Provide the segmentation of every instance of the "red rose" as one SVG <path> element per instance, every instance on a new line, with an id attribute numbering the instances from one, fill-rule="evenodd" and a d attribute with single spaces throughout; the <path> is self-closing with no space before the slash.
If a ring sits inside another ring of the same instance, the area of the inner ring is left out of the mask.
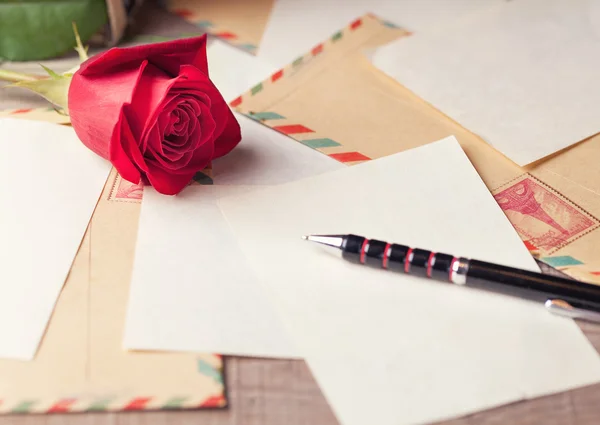
<path id="1" fill-rule="evenodd" d="M 200 37 L 128 48 L 113 48 L 86 61 L 73 76 L 69 87 L 68 107 L 72 125 L 79 138 L 90 149 L 111 162 L 123 178 L 133 183 L 143 181 L 152 185 L 158 192 L 171 195 L 180 192 L 191 180 L 196 173 L 206 167 L 212 160 L 228 153 L 239 143 L 241 136 L 239 125 L 224 99 L 209 78 L 206 51 L 206 35 Z"/>

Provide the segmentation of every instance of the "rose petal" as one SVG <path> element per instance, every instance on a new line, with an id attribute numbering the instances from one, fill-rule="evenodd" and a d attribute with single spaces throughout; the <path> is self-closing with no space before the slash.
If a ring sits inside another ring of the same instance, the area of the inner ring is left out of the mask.
<path id="1" fill-rule="evenodd" d="M 157 124 L 160 134 L 169 134 L 173 132 L 176 122 L 180 120 L 177 115 L 177 110 L 174 110 L 172 113 L 164 112 L 159 115 Z"/>
<path id="2" fill-rule="evenodd" d="M 179 159 L 173 160 L 167 158 L 163 155 L 158 155 L 154 157 L 157 163 L 161 164 L 165 170 L 176 171 L 186 168 L 193 157 L 193 152 L 186 152 L 181 155 Z"/>
<path id="3" fill-rule="evenodd" d="M 239 144 L 241 140 L 241 128 L 233 113 L 228 109 L 226 125 L 222 133 L 218 136 L 214 142 L 214 159 L 221 157 L 227 154 Z"/>
<path id="4" fill-rule="evenodd" d="M 130 105 L 126 105 L 124 109 L 133 132 L 138 140 L 142 140 L 145 132 L 154 125 L 160 113 L 168 106 L 172 108 L 176 107 L 170 102 L 174 99 L 169 93 L 170 88 L 172 87 L 176 80 L 169 77 L 162 71 L 150 63 L 146 67 L 135 87 Z"/>
<path id="5" fill-rule="evenodd" d="M 190 169 L 195 169 L 198 171 L 200 171 L 206 167 L 214 158 L 214 143 L 205 143 L 198 148 L 194 153 L 194 155 L 187 166 Z M 206 153 L 210 148 L 210 158 L 207 159 Z"/>
<path id="6" fill-rule="evenodd" d="M 164 149 L 164 153 L 162 156 L 167 160 L 173 162 L 180 160 L 186 153 L 184 152 L 180 152 L 172 150 L 166 148 Z"/>
<path id="7" fill-rule="evenodd" d="M 177 96 L 169 95 L 168 99 L 162 107 L 162 111 L 159 112 L 158 117 L 158 121 L 160 129 L 161 134 L 168 134 L 172 133 L 174 127 L 176 122 L 181 120 L 180 111 L 177 110 Z"/>
<path id="8" fill-rule="evenodd" d="M 170 147 L 168 143 L 164 138 L 164 135 L 161 144 L 158 149 L 152 149 L 150 153 L 151 153 L 153 158 L 159 157 L 163 158 L 168 161 L 178 161 L 184 156 L 186 152 L 180 148 L 174 148 Z"/>
<path id="9" fill-rule="evenodd" d="M 157 155 L 161 155 L 162 153 L 163 135 L 160 130 L 159 126 L 155 125 L 147 134 L 146 139 L 147 144 L 147 148 L 144 154 L 147 157 L 154 157 Z"/>
<path id="10" fill-rule="evenodd" d="M 149 169 L 147 174 L 149 181 L 159 193 L 172 195 L 180 192 L 191 180 L 196 173 L 204 169 L 211 162 L 211 158 L 213 154 L 213 148 L 212 144 L 205 144 L 193 153 L 193 167 L 190 163 L 185 169 L 175 170 L 166 170 L 160 164 L 153 161 L 148 161 L 148 165 Z"/>
<path id="11" fill-rule="evenodd" d="M 104 158 L 108 160 L 110 150 L 109 146 L 118 121 L 121 117 L 123 105 L 130 103 L 133 96 L 133 89 L 138 83 L 148 63 L 143 62 L 127 69 L 123 69 L 119 73 L 89 78 L 77 71 L 73 76 L 69 88 L 68 101 L 69 113 L 72 126 L 81 141 L 94 152 Z"/>
<path id="12" fill-rule="evenodd" d="M 167 155 L 168 152 L 172 154 L 188 152 L 196 149 L 202 144 L 212 140 L 215 124 L 211 116 L 208 107 L 198 100 L 195 96 L 189 95 L 181 96 L 178 98 L 183 100 L 173 113 L 182 117 L 179 124 L 176 132 L 165 135 L 161 150 L 155 149 L 167 158 L 173 158 L 173 155 Z"/>
<path id="13" fill-rule="evenodd" d="M 160 164 L 165 168 L 169 170 L 178 170 L 186 166 L 192 158 L 192 153 L 181 149 L 174 151 L 166 151 L 164 142 L 163 135 L 159 133 L 159 130 L 156 125 L 149 134 L 150 140 L 148 146 L 148 150 L 145 155 L 147 157 Z M 186 140 L 189 137 L 197 137 L 195 134 L 190 136 L 186 136 Z"/>
<path id="14" fill-rule="evenodd" d="M 124 179 L 135 184 L 139 183 L 141 176 L 141 171 L 146 171 L 147 169 L 145 162 L 137 145 L 137 143 L 124 116 L 121 114 L 117 122 L 110 147 L 110 152 L 109 159 L 115 168 Z"/>
<path id="15" fill-rule="evenodd" d="M 142 60 L 147 60 L 165 72 L 172 77 L 179 75 L 180 67 L 186 65 L 192 65 L 208 77 L 209 73 L 206 52 L 207 38 L 205 34 L 199 37 L 190 38 L 123 48 L 113 48 L 90 58 L 81 65 L 78 73 L 90 76 L 99 76 L 111 74 L 118 70 L 139 64 Z"/>
<path id="16" fill-rule="evenodd" d="M 232 118 L 239 129 L 239 125 L 233 116 L 229 107 L 218 90 L 214 85 L 211 80 L 207 78 L 198 70 L 190 66 L 183 66 L 181 70 L 180 78 L 174 83 L 173 88 L 179 90 L 195 90 L 204 93 L 210 100 L 210 113 L 216 125 L 214 132 L 214 138 L 219 137 L 224 130 L 226 125 L 230 125 Z M 230 149 L 228 145 L 229 152 L 241 140 L 237 140 Z M 235 134 L 235 131 L 231 131 L 228 140 Z"/>
<path id="17" fill-rule="evenodd" d="M 150 170 L 147 176 L 149 182 L 157 192 L 167 195 L 175 195 L 185 188 L 192 179 L 196 172 L 188 172 L 184 174 L 174 174 L 169 172 L 158 166 L 151 166 Z"/>
<path id="18" fill-rule="evenodd" d="M 197 149 L 199 145 L 206 143 L 214 139 L 214 134 L 216 127 L 216 123 L 214 119 L 208 106 L 201 104 L 200 108 L 202 111 L 198 118 L 199 126 L 202 131 L 202 136 L 195 145 L 191 145 L 189 149 Z"/>
<path id="19" fill-rule="evenodd" d="M 191 106 L 189 101 L 187 101 L 180 106 L 185 122 L 185 126 L 183 126 L 182 130 L 179 135 L 183 136 L 188 134 L 194 131 L 198 125 L 198 120 L 196 110 L 197 108 Z"/>
<path id="20" fill-rule="evenodd" d="M 179 109 L 175 109 L 171 116 L 171 124 L 172 124 L 164 134 L 170 134 L 174 133 L 176 134 L 180 134 L 185 130 L 187 126 L 187 122 L 183 118 L 182 113 Z"/>

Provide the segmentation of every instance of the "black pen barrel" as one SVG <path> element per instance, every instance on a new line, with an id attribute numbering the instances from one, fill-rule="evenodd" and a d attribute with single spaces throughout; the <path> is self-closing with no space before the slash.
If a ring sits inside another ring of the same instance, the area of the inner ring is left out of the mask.
<path id="1" fill-rule="evenodd" d="M 517 292 L 530 294 L 537 299 L 560 299 L 581 307 L 587 306 L 600 311 L 600 286 L 595 285 L 555 276 L 527 271 L 471 259 L 466 274 L 466 285 L 488 289 L 490 284 L 498 284 L 497 288 L 503 288 L 502 292 L 512 289 Z"/>
<path id="2" fill-rule="evenodd" d="M 600 286 L 560 277 L 523 270 L 477 260 L 454 256 L 363 237 L 351 234 L 342 237 L 343 242 L 339 247 L 342 251 L 342 256 L 348 261 L 365 265 L 461 285 L 465 284 L 469 287 L 520 297 L 544 303 L 548 300 L 561 300 L 569 303 L 572 307 L 600 311 Z"/>

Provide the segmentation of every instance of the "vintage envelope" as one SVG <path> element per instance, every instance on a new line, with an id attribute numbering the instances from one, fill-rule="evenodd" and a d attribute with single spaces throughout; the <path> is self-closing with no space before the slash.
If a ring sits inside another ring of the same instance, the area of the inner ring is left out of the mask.
<path id="1" fill-rule="evenodd" d="M 222 357 L 214 354 L 129 353 L 122 348 L 122 337 L 140 206 L 141 188 L 121 180 L 113 170 L 109 177 L 59 299 L 35 359 L 30 362 L 0 360 L 0 413 L 42 413 L 91 411 L 211 408 L 226 406 Z M 32 110 L 28 112 L 3 111 L 2 115 L 19 116 L 26 119 L 55 119 L 56 111 Z"/>
<path id="2" fill-rule="evenodd" d="M 180 16 L 210 34 L 225 40 L 252 53 L 256 52 L 275 0 L 222 0 L 218 1 L 202 0 L 163 0 L 166 9 Z"/>
<path id="3" fill-rule="evenodd" d="M 0 358 L 27 361 L 34 359 L 56 303 L 111 169 L 111 164 L 86 148 L 80 141 L 71 127 L 50 123 L 2 117 L 0 121 L 0 145 L 3 153 L 0 159 Z M 39 193 L 32 197 L 31 187 L 38 187 Z"/>
<path id="4" fill-rule="evenodd" d="M 600 153 L 600 136 L 596 136 L 526 168 L 519 167 L 478 137 L 453 121 L 372 66 L 366 56 L 373 48 L 410 34 L 403 29 L 394 27 L 372 15 L 366 15 L 356 20 L 291 63 L 231 102 L 235 109 L 300 142 L 346 164 L 350 165 L 385 156 L 452 135 L 456 137 L 490 190 L 534 256 L 576 278 L 600 283 L 600 220 L 600 170 L 596 164 Z"/>

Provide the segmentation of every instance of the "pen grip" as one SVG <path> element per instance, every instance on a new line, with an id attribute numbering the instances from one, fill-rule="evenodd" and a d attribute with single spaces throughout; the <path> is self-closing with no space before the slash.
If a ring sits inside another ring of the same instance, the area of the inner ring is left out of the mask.
<path id="1" fill-rule="evenodd" d="M 452 265 L 460 259 L 447 254 L 400 245 L 354 235 L 348 235 L 342 247 L 343 257 L 349 261 L 373 267 L 411 274 L 422 277 L 427 277 L 437 280 L 452 282 Z"/>
<path id="2" fill-rule="evenodd" d="M 353 235 L 348 235 L 342 246 L 343 257 L 349 261 L 366 265 L 438 280 L 515 295 L 525 296 L 544 301 L 548 299 L 559 299 L 579 308 L 591 308 L 600 312 L 600 287 L 596 285 L 504 266 L 430 251 Z"/>

